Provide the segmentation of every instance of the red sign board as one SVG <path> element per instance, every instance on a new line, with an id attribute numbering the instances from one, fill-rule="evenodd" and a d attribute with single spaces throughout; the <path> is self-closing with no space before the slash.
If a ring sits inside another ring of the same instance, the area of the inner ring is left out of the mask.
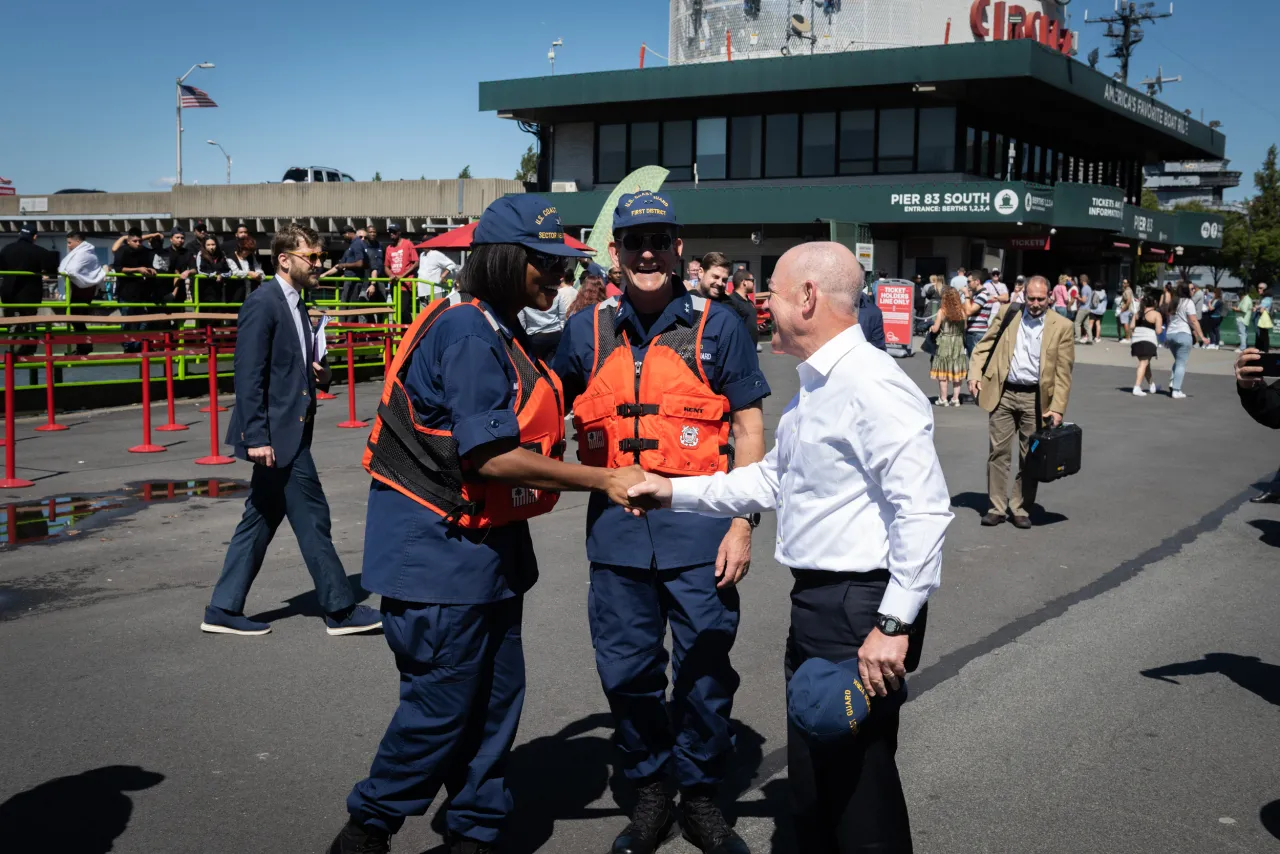
<path id="1" fill-rule="evenodd" d="M 16 189 L 10 186 L 0 186 L 0 196 L 11 196 L 16 195 Z"/>
<path id="2" fill-rule="evenodd" d="M 894 284 L 884 283 L 876 287 L 876 304 L 883 313 L 883 322 L 886 345 L 896 344 L 907 348 L 911 345 L 913 301 L 913 284 Z"/>
<path id="3" fill-rule="evenodd" d="M 970 18 L 971 30 L 976 37 L 997 40 L 1032 39 L 1070 56 L 1075 51 L 1075 34 L 1062 24 L 1039 11 L 1028 12 L 1025 7 L 1000 0 L 974 0 L 971 7 Z M 986 20 L 990 10 L 990 25 Z"/>
<path id="4" fill-rule="evenodd" d="M 1044 237 L 1024 238 L 1011 238 L 1009 241 L 1009 248 L 1017 250 L 1044 250 L 1046 251 L 1050 249 L 1050 238 L 1047 236 Z"/>

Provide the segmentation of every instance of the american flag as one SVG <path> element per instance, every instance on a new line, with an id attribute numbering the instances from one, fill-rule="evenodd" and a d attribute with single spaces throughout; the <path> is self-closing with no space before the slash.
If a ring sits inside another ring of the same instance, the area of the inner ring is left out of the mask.
<path id="1" fill-rule="evenodd" d="M 181 106 L 184 108 L 209 108 L 218 106 L 210 97 L 207 93 L 195 87 L 186 85 L 181 85 Z"/>

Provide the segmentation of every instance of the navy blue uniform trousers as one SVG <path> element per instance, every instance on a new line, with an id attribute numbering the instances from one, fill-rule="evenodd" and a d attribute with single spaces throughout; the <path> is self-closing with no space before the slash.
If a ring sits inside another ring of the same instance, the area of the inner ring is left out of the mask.
<path id="1" fill-rule="evenodd" d="M 295 534 L 307 568 L 315 585 L 320 605 L 327 614 L 342 611 L 356 602 L 341 562 L 332 544 L 330 512 L 309 447 L 305 444 L 289 466 L 271 468 L 255 463 L 243 516 L 231 539 L 220 576 L 211 599 L 211 605 L 235 613 L 242 612 L 250 588 L 262 566 L 266 551 L 277 529 L 286 516 Z"/>
<path id="2" fill-rule="evenodd" d="M 382 597 L 383 630 L 400 672 L 400 703 L 379 746 L 368 777 L 355 786 L 346 803 L 354 821 L 396 833 L 407 817 L 425 813 L 443 784 L 450 797 L 447 825 L 453 833 L 482 842 L 494 843 L 513 802 L 504 780 L 506 760 L 515 738 L 525 693 L 525 669 L 521 633 L 523 597 L 518 596 L 484 604 L 447 605 L 406 602 Z"/>
<path id="3" fill-rule="evenodd" d="M 735 742 L 729 716 L 739 678 L 729 658 L 739 624 L 739 596 L 735 587 L 717 590 L 714 563 L 671 570 L 639 569 L 592 563 L 588 605 L 589 622 L 599 675 L 616 724 L 614 741 L 622 754 L 621 767 L 626 778 L 639 781 L 667 773 L 673 756 L 675 780 L 682 790 L 716 785 L 724 778 Z M 669 658 L 664 643 L 668 621 L 672 632 L 672 651 Z M 670 660 L 673 690 L 668 702 L 666 669 Z"/>
<path id="4" fill-rule="evenodd" d="M 855 737 L 845 744 L 813 748 L 803 732 L 788 722 L 788 777 L 793 796 L 794 826 L 799 851 L 832 854 L 863 852 L 882 854 L 911 854 L 912 845 L 907 807 L 896 763 L 900 708 L 907 692 L 903 689 L 884 698 L 872 698 L 869 715 Z M 792 590 L 791 627 L 786 648 L 785 675 L 788 682 L 796 669 L 809 658 L 820 658 L 839 663 L 856 659 L 861 645 L 874 626 L 889 577 L 887 569 L 868 573 L 793 571 L 796 580 Z M 923 640 L 924 611 L 909 642 L 907 670 L 915 670 Z"/>

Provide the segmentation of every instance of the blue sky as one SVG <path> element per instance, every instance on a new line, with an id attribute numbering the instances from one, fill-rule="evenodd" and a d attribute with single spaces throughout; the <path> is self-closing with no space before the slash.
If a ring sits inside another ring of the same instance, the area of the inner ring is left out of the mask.
<path id="1" fill-rule="evenodd" d="M 539 4 L 501 0 L 360 6 L 319 0 L 303 6 L 269 1 L 241 6 L 72 2 L 11 4 L 4 14 L 8 35 L 0 63 L 6 87 L 0 102 L 0 171 L 23 193 L 44 193 L 71 186 L 135 192 L 161 187 L 174 176 L 174 79 L 195 62 L 213 61 L 216 69 L 196 71 L 187 81 L 210 93 L 220 108 L 184 111 L 184 178 L 187 183 L 223 183 L 224 157 L 204 140 L 214 138 L 232 155 L 235 183 L 277 181 L 289 165 L 331 165 L 366 181 L 378 170 L 384 178 L 452 178 L 467 164 L 475 177 L 511 177 L 531 137 L 477 107 L 477 81 L 548 74 L 547 49 L 555 37 L 566 42 L 557 52 L 557 74 L 636 67 L 641 41 L 666 54 L 668 3 L 664 0 L 553 0 Z M 1280 140 L 1273 38 L 1280 14 L 1271 0 L 1177 0 L 1175 17 L 1152 26 L 1130 69 L 1133 82 L 1158 69 L 1185 80 L 1165 88 L 1166 103 L 1223 122 L 1233 166 L 1245 172 L 1242 190 L 1249 190 L 1267 146 Z M 1092 17 L 1111 11 L 1111 0 L 1073 0 L 1073 27 L 1083 32 L 1082 57 L 1101 42 L 1101 28 L 1081 24 L 1086 8 Z M 1103 58 L 1100 68 L 1113 71 L 1113 61 Z"/>

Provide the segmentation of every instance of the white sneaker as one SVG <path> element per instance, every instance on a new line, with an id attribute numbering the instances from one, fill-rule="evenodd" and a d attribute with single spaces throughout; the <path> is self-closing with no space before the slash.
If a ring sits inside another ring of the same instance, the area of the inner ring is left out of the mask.
<path id="1" fill-rule="evenodd" d="M 1174 399 L 1184 399 L 1188 396 L 1181 391 L 1176 389 L 1171 391 L 1171 397 Z"/>
<path id="2" fill-rule="evenodd" d="M 1132 394 L 1139 397 L 1146 396 L 1146 392 L 1143 391 L 1140 386 L 1134 386 L 1132 389 Z"/>
<path id="3" fill-rule="evenodd" d="M 1156 384 L 1152 383 L 1149 387 L 1149 393 L 1153 395 L 1158 394 L 1159 389 Z"/>

